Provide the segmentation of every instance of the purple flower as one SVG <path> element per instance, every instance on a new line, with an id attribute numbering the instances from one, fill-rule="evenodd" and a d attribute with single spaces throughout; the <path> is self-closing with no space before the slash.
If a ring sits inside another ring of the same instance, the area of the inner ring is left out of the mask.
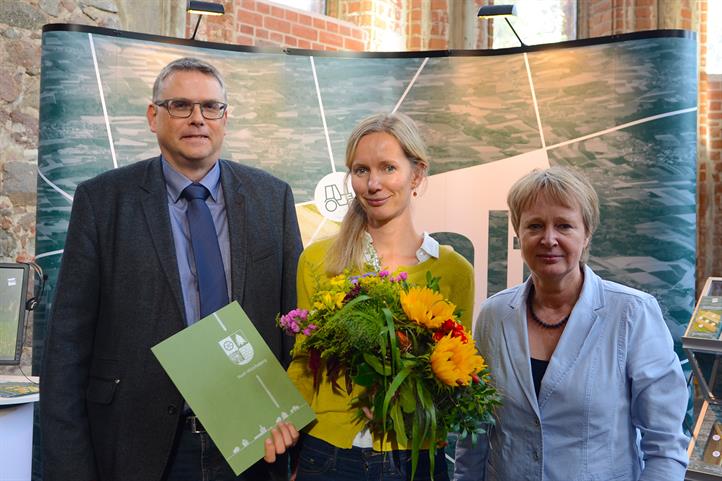
<path id="1" fill-rule="evenodd" d="M 408 275 L 407 273 L 402 271 L 395 277 L 391 278 L 391 281 L 394 282 L 399 282 L 406 281 L 408 277 Z"/>
<path id="2" fill-rule="evenodd" d="M 279 323 L 283 329 L 290 334 L 296 334 L 302 331 L 302 324 L 306 322 L 308 315 L 308 311 L 304 309 L 295 309 L 280 318 Z"/>
<path id="3" fill-rule="evenodd" d="M 344 303 L 345 303 L 353 299 L 358 296 L 361 290 L 361 286 L 357 283 L 354 283 L 352 288 L 348 291 L 344 298 Z"/>
<path id="4" fill-rule="evenodd" d="M 288 316 L 295 319 L 299 321 L 304 321 L 307 319 L 308 315 L 308 311 L 304 309 L 294 309 L 288 313 Z"/>
<path id="5" fill-rule="evenodd" d="M 382 278 L 390 276 L 390 272 L 387 270 L 382 270 L 378 273 L 379 277 L 383 277 Z"/>

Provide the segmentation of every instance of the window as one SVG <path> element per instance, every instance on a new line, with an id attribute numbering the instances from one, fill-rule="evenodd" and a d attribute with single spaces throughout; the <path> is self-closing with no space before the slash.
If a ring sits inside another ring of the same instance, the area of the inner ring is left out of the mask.
<path id="1" fill-rule="evenodd" d="M 517 16 L 507 18 L 525 44 L 530 45 L 559 42 L 576 39 L 576 0 L 516 0 Z M 493 48 L 504 48 L 521 46 L 511 30 L 502 18 L 496 18 L 493 24 Z"/>
<path id="2" fill-rule="evenodd" d="M 277 4 L 292 8 L 298 10 L 302 10 L 319 14 L 325 14 L 325 0 L 271 0 L 271 3 Z"/>
<path id="3" fill-rule="evenodd" d="M 718 0 L 708 0 L 707 23 L 707 47 L 706 70 L 708 74 L 722 74 L 722 1 Z"/>

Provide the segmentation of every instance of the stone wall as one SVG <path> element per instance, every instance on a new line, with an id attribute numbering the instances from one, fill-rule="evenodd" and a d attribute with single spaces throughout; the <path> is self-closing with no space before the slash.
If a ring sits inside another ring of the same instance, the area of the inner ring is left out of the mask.
<path id="1" fill-rule="evenodd" d="M 118 12 L 115 2 L 111 0 L 0 0 L 0 262 L 28 261 L 34 257 L 38 129 L 41 38 L 43 25 L 49 23 L 74 23 L 116 28 L 120 26 Z M 30 324 L 21 363 L 28 374 L 31 361 L 30 344 L 32 333 Z M 0 373 L 17 373 L 17 368 L 0 367 Z"/>

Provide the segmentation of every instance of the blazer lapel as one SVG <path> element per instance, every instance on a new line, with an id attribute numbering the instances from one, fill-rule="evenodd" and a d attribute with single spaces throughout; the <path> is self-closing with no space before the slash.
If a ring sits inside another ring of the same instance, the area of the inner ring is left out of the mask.
<path id="1" fill-rule="evenodd" d="M 525 300 L 530 286 L 531 278 L 529 278 L 523 288 L 519 289 L 508 305 L 509 311 L 502 321 L 502 326 L 508 357 L 512 366 L 518 382 L 532 409 L 539 416 L 539 410 L 533 384 L 531 371 L 527 329 L 526 322 Z"/>
<path id="2" fill-rule="evenodd" d="M 221 181 L 223 188 L 228 225 L 230 249 L 231 280 L 232 284 L 231 289 L 232 296 L 231 300 L 237 300 L 242 306 L 246 273 L 248 252 L 248 218 L 246 197 L 242 191 L 242 181 L 225 160 L 220 160 L 221 174 Z"/>
<path id="3" fill-rule="evenodd" d="M 584 276 L 584 282 L 581 294 L 572 311 L 568 322 L 553 354 L 541 385 L 539 400 L 539 404 L 542 408 L 551 395 L 565 378 L 580 357 L 585 355 L 584 351 L 589 350 L 598 337 L 598 331 L 603 328 L 603 323 L 597 312 L 603 305 L 603 291 L 600 284 L 600 279 L 585 265 Z"/>
<path id="4" fill-rule="evenodd" d="M 145 174 L 139 186 L 141 193 L 141 201 L 146 222 L 152 241 L 155 252 L 173 294 L 174 299 L 181 313 L 185 312 L 177 263 L 168 207 L 167 194 L 163 177 L 160 158 L 158 157 L 148 163 Z"/>

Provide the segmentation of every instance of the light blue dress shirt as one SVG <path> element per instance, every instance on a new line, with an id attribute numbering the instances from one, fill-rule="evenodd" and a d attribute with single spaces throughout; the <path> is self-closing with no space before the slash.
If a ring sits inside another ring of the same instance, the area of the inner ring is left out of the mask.
<path id="1" fill-rule="evenodd" d="M 472 447 L 468 438 L 457 445 L 454 481 L 683 481 L 686 470 L 688 441 L 682 426 L 688 402 L 688 389 L 671 338 L 656 300 L 647 294 L 600 278 L 585 266 L 582 291 L 548 366 L 537 399 L 532 380 L 525 305 L 531 281 L 492 296 L 483 304 L 474 329 L 474 338 L 489 367 L 503 404 L 494 415 L 497 421 L 477 447 Z"/>
<path id="2" fill-rule="evenodd" d="M 182 191 L 193 182 L 174 169 L 166 160 L 162 158 L 162 169 L 166 185 L 168 197 L 168 206 L 183 297 L 186 323 L 191 324 L 200 319 L 200 303 L 195 262 L 191 244 L 189 228 L 186 212 L 188 204 L 181 196 Z M 230 247 L 225 202 L 220 178 L 221 172 L 218 161 L 199 183 L 205 186 L 211 194 L 206 201 L 212 216 L 218 238 L 225 273 L 229 299 L 231 299 Z"/>

